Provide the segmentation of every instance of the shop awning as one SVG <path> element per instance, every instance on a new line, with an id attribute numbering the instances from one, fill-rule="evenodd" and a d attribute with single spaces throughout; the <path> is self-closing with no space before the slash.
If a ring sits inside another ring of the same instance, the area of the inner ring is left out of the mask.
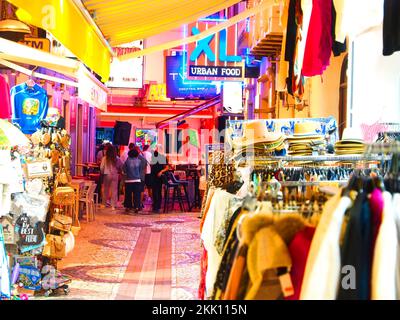
<path id="1" fill-rule="evenodd" d="M 107 81 L 109 77 L 112 50 L 108 43 L 90 20 L 76 4 L 74 0 L 36 0 L 32 1 L 22 0 L 6 0 L 19 8 L 17 15 L 21 21 L 48 31 L 86 65 L 102 77 L 103 81 Z M 116 1 L 106 1 L 111 3 Z"/>
<path id="2" fill-rule="evenodd" d="M 79 97 L 93 106 L 103 111 L 107 110 L 107 100 L 108 90 L 105 85 L 96 79 L 81 62 L 73 59 L 55 56 L 49 53 L 26 46 L 15 42 L 0 38 L 0 64 L 31 76 L 61 83 L 78 88 Z M 39 73 L 21 66 L 19 64 L 46 68 L 69 77 L 72 80 L 60 79 Z"/>
<path id="3" fill-rule="evenodd" d="M 92 16 L 104 35 L 110 42 L 113 46 L 147 38 L 154 35 L 177 28 L 183 25 L 205 17 L 240 2 L 240 0 L 168 0 L 138 0 L 134 1 L 118 0 L 81 0 Z M 27 0 L 19 0 L 23 2 Z"/>

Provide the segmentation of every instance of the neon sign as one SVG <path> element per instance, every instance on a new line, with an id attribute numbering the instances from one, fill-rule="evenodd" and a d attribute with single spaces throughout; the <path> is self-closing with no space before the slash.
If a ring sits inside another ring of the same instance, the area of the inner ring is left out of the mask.
<path id="1" fill-rule="evenodd" d="M 210 43 L 215 36 L 215 34 L 198 41 L 197 46 L 190 56 L 190 61 L 194 62 L 198 59 L 201 54 L 204 53 L 209 61 L 214 62 L 216 58 L 215 54 L 211 48 Z M 227 55 L 227 34 L 226 30 L 219 31 L 219 60 L 222 62 L 242 62 L 242 56 L 232 55 Z M 196 27 L 192 27 L 192 35 L 196 35 L 200 33 L 199 29 Z"/>

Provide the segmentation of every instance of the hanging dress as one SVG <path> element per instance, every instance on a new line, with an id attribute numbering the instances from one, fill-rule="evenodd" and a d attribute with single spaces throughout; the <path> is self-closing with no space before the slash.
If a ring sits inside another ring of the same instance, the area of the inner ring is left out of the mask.
<path id="1" fill-rule="evenodd" d="M 329 64 L 329 60 L 331 55 L 332 45 L 332 33 L 331 29 L 332 23 L 332 1 L 320 0 L 313 0 L 313 5 L 307 38 L 302 69 L 302 76 L 311 77 L 317 75 L 321 75 L 325 70 Z"/>

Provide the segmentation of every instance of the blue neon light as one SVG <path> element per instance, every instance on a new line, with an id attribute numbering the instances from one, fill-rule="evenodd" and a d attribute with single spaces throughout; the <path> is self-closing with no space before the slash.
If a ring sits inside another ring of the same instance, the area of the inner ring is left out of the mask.
<path id="1" fill-rule="evenodd" d="M 198 21 L 207 22 L 224 22 L 228 20 L 229 19 L 223 18 L 201 18 L 203 19 L 199 19 Z"/>
<path id="2" fill-rule="evenodd" d="M 215 97 L 220 91 L 220 87 L 215 82 L 207 81 L 191 81 L 186 78 L 186 73 L 187 67 L 185 62 L 187 53 L 183 52 L 184 53 L 174 56 L 170 56 L 166 58 L 166 70 L 167 96 L 172 99 L 209 99 Z"/>

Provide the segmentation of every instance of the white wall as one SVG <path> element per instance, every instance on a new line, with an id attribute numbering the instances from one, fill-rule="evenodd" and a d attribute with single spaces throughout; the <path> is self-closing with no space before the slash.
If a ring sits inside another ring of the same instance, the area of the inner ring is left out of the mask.
<path id="1" fill-rule="evenodd" d="M 361 35 L 356 38 L 354 42 L 353 78 L 352 85 L 353 95 L 350 99 L 352 120 L 352 126 L 358 126 L 363 123 L 370 124 L 377 122 L 400 122 L 400 52 L 397 52 L 390 56 L 383 56 L 382 51 L 382 25 L 367 33 Z"/>
<path id="2" fill-rule="evenodd" d="M 164 51 L 159 51 L 152 54 L 150 54 L 144 57 L 144 81 L 157 81 L 157 83 L 165 83 L 165 64 Z M 147 48 L 167 42 L 182 39 L 183 37 L 183 28 L 170 31 L 151 37 L 145 40 L 145 48 Z"/>

